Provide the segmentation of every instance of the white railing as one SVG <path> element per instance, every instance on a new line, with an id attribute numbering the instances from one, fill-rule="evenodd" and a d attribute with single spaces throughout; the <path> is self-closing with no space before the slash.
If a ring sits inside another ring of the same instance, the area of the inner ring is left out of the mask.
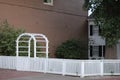
<path id="1" fill-rule="evenodd" d="M 21 57 L 12 57 L 4 56 L 0 56 L 0 68 L 9 69 L 14 69 L 22 71 L 32 71 L 39 72 L 50 73 L 66 75 L 71 75 L 84 77 L 85 76 L 93 76 L 102 75 L 100 76 L 107 75 L 120 75 L 120 60 L 81 60 L 65 59 L 53 59 L 37 58 Z"/>

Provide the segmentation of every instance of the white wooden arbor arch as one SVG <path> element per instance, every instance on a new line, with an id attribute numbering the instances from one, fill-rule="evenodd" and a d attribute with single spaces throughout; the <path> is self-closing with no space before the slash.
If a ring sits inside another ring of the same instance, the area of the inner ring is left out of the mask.
<path id="1" fill-rule="evenodd" d="M 31 40 L 33 40 L 33 48 L 34 52 L 33 50 L 34 58 L 38 57 L 35 55 L 38 53 L 42 53 L 47 55 L 44 57 L 48 58 L 48 44 L 49 42 L 46 36 L 42 34 L 28 33 L 24 33 L 20 35 L 19 35 L 16 41 L 16 55 L 18 58 L 19 54 L 24 53 L 22 54 L 27 53 L 28 53 L 28 57 L 32 56 L 31 55 Z M 26 43 L 29 44 L 25 46 L 21 46 L 20 43 Z M 44 51 L 37 51 L 37 47 L 38 48 L 44 49 Z M 41 46 L 37 46 L 38 43 L 41 43 L 39 44 L 44 43 L 45 45 L 44 46 L 40 45 Z M 22 50 L 24 51 L 20 50 L 20 48 L 27 49 L 26 51 Z M 26 38 L 27 37 L 27 39 L 23 39 Z"/>

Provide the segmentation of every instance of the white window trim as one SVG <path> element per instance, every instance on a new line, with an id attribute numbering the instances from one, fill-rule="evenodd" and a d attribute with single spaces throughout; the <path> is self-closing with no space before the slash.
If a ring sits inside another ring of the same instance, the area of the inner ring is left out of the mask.
<path id="1" fill-rule="evenodd" d="M 53 0 L 51 0 L 51 3 L 47 3 L 43 1 L 43 4 L 53 6 Z"/>
<path id="2" fill-rule="evenodd" d="M 102 56 L 100 58 L 98 54 L 98 56 L 90 56 L 90 44 L 88 48 L 89 49 L 88 52 L 88 58 L 91 59 L 104 59 L 103 52 L 103 45 L 102 48 Z M 93 54 L 92 53 L 92 55 L 93 55 Z"/>

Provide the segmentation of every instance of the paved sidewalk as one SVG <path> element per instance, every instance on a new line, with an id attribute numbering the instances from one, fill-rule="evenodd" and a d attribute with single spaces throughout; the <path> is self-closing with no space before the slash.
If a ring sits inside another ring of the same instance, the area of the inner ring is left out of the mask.
<path id="1" fill-rule="evenodd" d="M 35 76 L 40 75 L 40 73 L 28 72 L 20 71 L 12 70 L 4 69 L 0 69 L 0 80 L 6 80 L 14 78 L 19 78 L 24 77 Z"/>
<path id="2" fill-rule="evenodd" d="M 47 74 L 41 73 L 37 72 L 39 73 L 35 72 L 28 72 L 20 71 L 12 70 L 0 69 L 0 80 L 120 80 L 120 76 L 102 76 L 104 77 L 100 76 L 92 77 L 87 77 L 83 78 L 72 76 L 65 76 L 53 74 Z"/>
<path id="3" fill-rule="evenodd" d="M 51 74 L 41 74 L 38 76 L 33 76 L 29 77 L 31 76 L 27 77 L 17 78 L 11 79 L 7 79 L 10 80 L 81 80 L 80 77 L 76 77 L 66 76 Z"/>
<path id="4" fill-rule="evenodd" d="M 87 77 L 83 78 L 70 76 L 66 76 L 51 74 L 42 74 L 38 76 L 24 77 L 19 78 L 7 79 L 10 80 L 120 80 L 120 76 L 119 78 L 115 77 L 108 76 L 100 77 L 101 76 L 95 77 Z"/>

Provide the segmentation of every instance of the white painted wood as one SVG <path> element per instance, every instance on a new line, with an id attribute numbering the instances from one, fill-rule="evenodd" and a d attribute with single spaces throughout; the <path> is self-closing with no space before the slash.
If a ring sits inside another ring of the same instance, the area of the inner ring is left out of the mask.
<path id="1" fill-rule="evenodd" d="M 71 75 L 84 77 L 87 76 L 95 76 L 102 75 L 100 76 L 107 75 L 120 75 L 120 60 L 80 60 L 66 59 L 62 59 L 48 58 L 50 59 L 44 58 L 37 58 L 23 57 L 7 56 L 0 56 L 0 68 L 7 69 L 15 69 L 21 71 L 32 71 L 39 72 L 50 73 L 66 75 Z"/>
<path id="2" fill-rule="evenodd" d="M 37 53 L 41 53 L 40 51 L 38 52 L 36 48 L 37 48 L 37 44 L 39 43 L 43 43 L 43 42 L 47 45 L 45 46 L 44 47 L 45 49 L 46 47 L 45 51 L 41 51 L 44 52 L 46 54 L 46 58 L 48 58 L 48 42 L 49 42 L 46 36 L 42 34 L 30 33 L 24 33 L 20 35 L 19 35 L 16 41 L 16 56 L 18 57 L 20 53 L 28 53 L 28 57 L 30 57 L 30 53 L 31 49 L 30 51 L 31 45 L 31 40 L 33 40 L 34 44 L 34 58 L 38 57 L 36 55 Z M 28 48 L 28 50 L 26 51 L 22 51 L 18 48 Z M 24 46 L 21 46 L 20 43 L 26 43 L 26 41 L 28 45 Z M 29 40 L 25 39 L 24 41 L 24 37 L 27 37 L 28 39 Z M 43 46 L 42 45 L 41 49 L 43 47 Z M 40 48 L 40 46 L 38 47 Z M 22 39 L 21 40 L 21 38 L 22 38 Z M 43 41 L 43 39 L 44 39 L 44 40 Z"/>
<path id="3" fill-rule="evenodd" d="M 82 62 L 81 69 L 81 77 L 83 78 L 85 75 L 85 64 L 86 63 Z"/>

